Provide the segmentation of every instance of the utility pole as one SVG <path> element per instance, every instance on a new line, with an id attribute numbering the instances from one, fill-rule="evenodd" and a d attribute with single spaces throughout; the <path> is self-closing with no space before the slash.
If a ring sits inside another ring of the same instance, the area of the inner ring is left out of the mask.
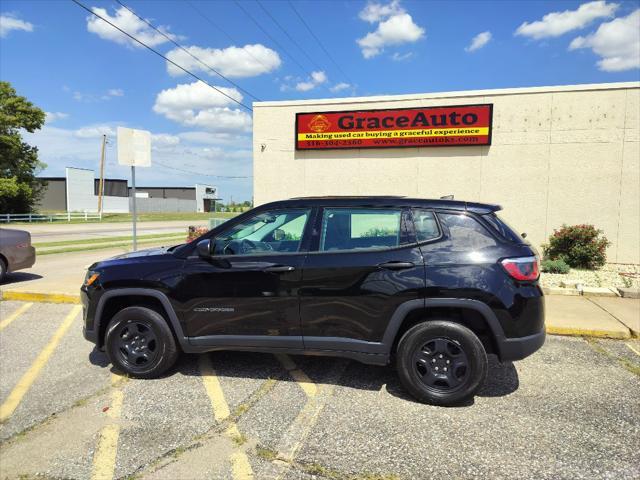
<path id="1" fill-rule="evenodd" d="M 102 212 L 103 204 L 104 180 L 104 167 L 105 155 L 106 139 L 106 135 L 107 134 L 103 135 L 101 152 L 100 169 L 99 189 L 98 194 L 98 212 L 101 216 Z"/>

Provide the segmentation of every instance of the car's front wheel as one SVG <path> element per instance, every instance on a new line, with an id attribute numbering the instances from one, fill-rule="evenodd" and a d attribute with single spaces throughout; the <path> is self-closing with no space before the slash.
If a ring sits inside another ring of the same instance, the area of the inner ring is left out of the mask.
<path id="1" fill-rule="evenodd" d="M 455 405 L 472 397 L 482 385 L 486 377 L 488 365 L 486 352 L 479 338 L 467 327 L 453 322 L 442 320 L 435 320 L 418 324 L 411 328 L 402 336 L 397 348 L 397 369 L 402 384 L 410 394 L 420 401 L 436 405 Z"/>
<path id="2" fill-rule="evenodd" d="M 173 335 L 165 319 L 157 312 L 149 308 L 133 306 L 125 308 L 117 313 L 110 322 L 106 330 L 105 343 L 106 351 L 114 367 L 133 377 L 142 378 L 156 378 L 173 366 L 179 355 L 178 349 Z"/>

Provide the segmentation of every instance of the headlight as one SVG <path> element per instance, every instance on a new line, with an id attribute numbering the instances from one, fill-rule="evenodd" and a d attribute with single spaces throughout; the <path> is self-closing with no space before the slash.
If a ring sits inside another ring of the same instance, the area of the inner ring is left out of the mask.
<path id="1" fill-rule="evenodd" d="M 85 286 L 89 286 L 96 282 L 98 279 L 101 273 L 89 270 L 88 270 L 85 278 L 84 285 Z"/>

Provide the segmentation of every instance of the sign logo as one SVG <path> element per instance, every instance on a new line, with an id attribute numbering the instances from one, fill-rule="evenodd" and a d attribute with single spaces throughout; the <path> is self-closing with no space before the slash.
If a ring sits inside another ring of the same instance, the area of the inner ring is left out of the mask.
<path id="1" fill-rule="evenodd" d="M 325 115 L 315 115 L 311 120 L 308 125 L 310 130 L 317 133 L 321 133 L 327 130 L 331 124 Z"/>
<path id="2" fill-rule="evenodd" d="M 296 150 L 375 148 L 466 146 L 476 146 L 491 145 L 493 104 L 368 110 L 303 113 L 296 113 Z"/>

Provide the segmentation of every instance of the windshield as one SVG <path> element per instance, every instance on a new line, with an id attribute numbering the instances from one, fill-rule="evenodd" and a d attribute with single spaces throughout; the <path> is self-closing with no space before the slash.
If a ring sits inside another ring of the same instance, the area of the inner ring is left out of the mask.
<path id="1" fill-rule="evenodd" d="M 523 243 L 524 239 L 511 227 L 503 220 L 494 213 L 482 215 L 482 216 L 493 229 L 500 235 L 504 238 L 510 241 L 517 243 Z"/>

